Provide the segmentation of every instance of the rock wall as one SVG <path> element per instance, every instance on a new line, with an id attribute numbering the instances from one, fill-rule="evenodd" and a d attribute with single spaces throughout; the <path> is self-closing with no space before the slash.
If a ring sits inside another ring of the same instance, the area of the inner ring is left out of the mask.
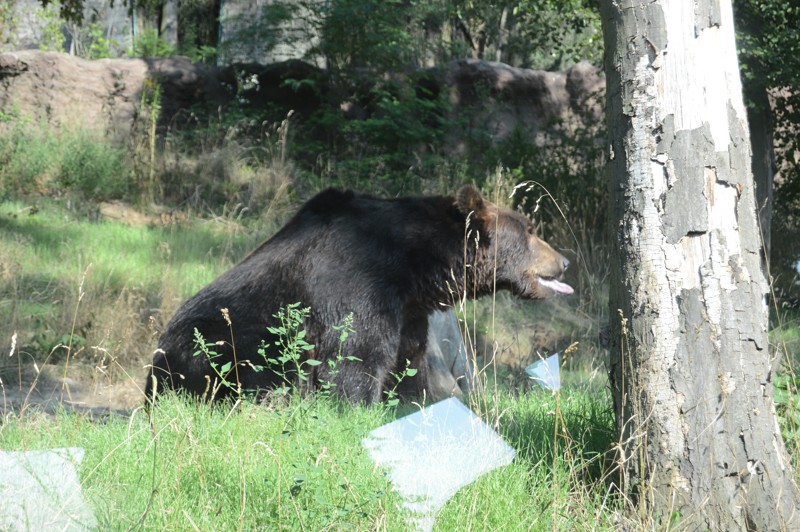
<path id="1" fill-rule="evenodd" d="M 200 107 L 220 112 L 236 100 L 257 107 L 278 105 L 304 114 L 323 104 L 345 109 L 348 103 L 328 90 L 330 84 L 325 71 L 300 61 L 289 61 L 267 65 L 250 63 L 219 67 L 193 62 L 184 57 L 133 59 L 105 59 L 91 61 L 60 53 L 26 50 L 0 54 L 0 110 L 17 112 L 44 121 L 52 127 L 79 126 L 122 137 L 132 130 L 147 80 L 157 80 L 161 90 L 160 124 L 162 128 L 177 126 L 189 110 Z M 541 145 L 549 135 L 565 133 L 578 124 L 603 123 L 602 110 L 598 102 L 604 90 L 604 77 L 588 63 L 581 63 L 564 72 L 545 72 L 513 68 L 503 64 L 476 60 L 453 61 L 441 69 L 428 71 L 424 82 L 432 94 L 446 93 L 451 100 L 453 114 L 469 114 L 469 128 L 488 132 L 494 139 L 502 139 L 517 128 L 523 128 L 533 141 Z M 465 150 L 464 129 L 450 134 L 446 151 L 457 154 Z M 287 79 L 312 79 L 315 89 L 304 85 L 296 92 L 283 82 Z M 355 119 L 369 117 L 367 108 L 349 114 Z"/>
<path id="2" fill-rule="evenodd" d="M 161 86 L 162 117 L 166 121 L 171 120 L 180 112 L 199 102 L 221 105 L 231 102 L 234 80 L 230 72 L 191 61 L 184 57 L 141 59 L 104 59 L 91 61 L 60 53 L 26 50 L 0 54 L 0 109 L 7 113 L 17 113 L 48 124 L 52 127 L 81 127 L 118 137 L 127 135 L 133 127 L 144 89 L 149 79 L 158 79 Z"/>
<path id="3" fill-rule="evenodd" d="M 539 146 L 546 143 L 549 136 L 567 133 L 574 128 L 588 123 L 600 126 L 604 120 L 602 104 L 605 87 L 605 78 L 599 70 L 586 62 L 578 63 L 565 72 L 549 72 L 515 68 L 502 63 L 474 60 L 464 60 L 448 63 L 439 85 L 448 92 L 454 113 L 470 115 L 470 128 L 485 130 L 496 140 L 502 139 L 521 127 Z M 465 150 L 465 146 L 455 135 L 450 151 L 459 154 Z"/>

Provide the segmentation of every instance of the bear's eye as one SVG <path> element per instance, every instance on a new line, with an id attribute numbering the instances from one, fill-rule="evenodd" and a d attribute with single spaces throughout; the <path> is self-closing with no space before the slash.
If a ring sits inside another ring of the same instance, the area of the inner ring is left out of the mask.
<path id="1" fill-rule="evenodd" d="M 527 227 L 527 233 L 530 235 L 535 236 L 536 234 L 536 232 L 534 226 L 531 224 L 530 223 Z"/>

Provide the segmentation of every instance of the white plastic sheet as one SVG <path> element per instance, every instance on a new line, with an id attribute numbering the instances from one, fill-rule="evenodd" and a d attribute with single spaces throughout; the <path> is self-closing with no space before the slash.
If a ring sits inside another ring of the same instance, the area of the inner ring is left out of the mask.
<path id="1" fill-rule="evenodd" d="M 514 459 L 515 451 L 502 438 L 456 398 L 450 398 L 425 408 L 415 413 L 373 430 L 362 442 L 376 464 L 387 469 L 394 488 L 406 501 L 405 505 L 412 514 L 411 522 L 420 530 L 431 530 L 436 512 L 462 487 L 472 482 L 485 473 L 508 464 Z"/>
<path id="2" fill-rule="evenodd" d="M 84 448 L 62 448 L 39 451 L 15 452 L 0 451 L 0 531 L 81 531 L 97 529 L 97 523 L 93 513 L 82 497 L 81 487 L 76 468 L 84 457 Z"/>
<path id="3" fill-rule="evenodd" d="M 535 362 L 528 366 L 525 370 L 527 374 L 541 386 L 554 392 L 560 389 L 560 371 L 559 354 L 555 353 L 549 357 Z"/>

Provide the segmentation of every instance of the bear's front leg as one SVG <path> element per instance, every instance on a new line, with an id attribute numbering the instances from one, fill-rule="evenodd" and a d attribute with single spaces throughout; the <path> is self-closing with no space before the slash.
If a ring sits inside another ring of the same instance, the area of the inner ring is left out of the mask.
<path id="1" fill-rule="evenodd" d="M 426 359 L 428 330 L 429 324 L 427 315 L 407 317 L 402 328 L 400 341 L 394 371 L 394 376 L 390 377 L 387 388 L 395 390 L 403 401 L 422 400 L 430 396 L 428 376 L 428 366 Z M 408 368 L 415 370 L 414 375 L 407 375 Z"/>
<path id="2" fill-rule="evenodd" d="M 315 383 L 318 388 L 327 382 L 332 384 L 332 391 L 349 401 L 368 404 L 379 402 L 385 398 L 383 394 L 390 372 L 394 370 L 399 343 L 399 331 L 395 333 L 373 334 L 373 330 L 354 327 L 355 331 L 340 349 L 338 334 L 324 334 L 325 338 L 320 340 L 316 352 L 327 354 L 315 371 Z M 333 352 L 342 355 L 334 357 Z"/>

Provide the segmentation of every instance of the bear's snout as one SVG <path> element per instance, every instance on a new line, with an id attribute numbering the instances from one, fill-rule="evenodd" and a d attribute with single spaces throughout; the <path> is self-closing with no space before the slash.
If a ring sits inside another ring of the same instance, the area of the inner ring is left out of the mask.
<path id="1" fill-rule="evenodd" d="M 522 296 L 537 299 L 541 299 L 551 297 L 557 295 L 570 295 L 574 293 L 574 289 L 569 285 L 563 282 L 565 273 L 570 263 L 568 259 L 556 251 L 545 242 L 539 241 L 541 253 L 537 261 L 535 261 L 529 275 L 532 274 L 533 280 L 531 287 L 530 293 Z"/>

